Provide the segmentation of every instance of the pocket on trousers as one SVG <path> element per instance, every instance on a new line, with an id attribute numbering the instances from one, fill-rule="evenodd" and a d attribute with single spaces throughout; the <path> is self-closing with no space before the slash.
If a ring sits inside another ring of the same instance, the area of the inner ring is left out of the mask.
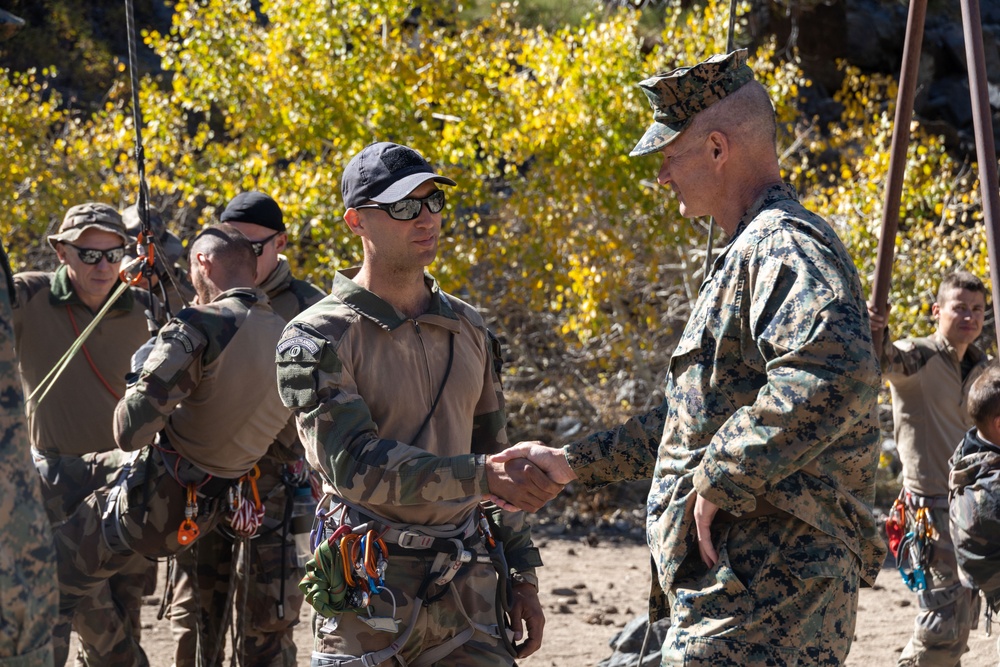
<path id="1" fill-rule="evenodd" d="M 841 579 L 848 576 L 858 568 L 855 556 L 842 541 L 824 535 L 822 539 L 813 540 L 810 545 L 783 550 L 782 556 L 786 566 L 792 575 L 803 581 L 816 578 L 836 578 Z"/>
<path id="2" fill-rule="evenodd" d="M 799 650 L 762 644 L 753 644 L 736 640 L 713 637 L 691 637 L 687 641 L 684 653 L 684 667 L 746 667 L 756 665 L 766 665 L 770 667 L 797 667 L 799 658 Z"/>

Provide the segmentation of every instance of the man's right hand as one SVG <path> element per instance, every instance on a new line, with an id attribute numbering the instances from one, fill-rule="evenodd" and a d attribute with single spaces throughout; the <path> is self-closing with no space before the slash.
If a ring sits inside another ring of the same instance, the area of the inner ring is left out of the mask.
<path id="1" fill-rule="evenodd" d="M 530 441 L 520 443 L 488 458 L 487 468 L 491 494 L 488 498 L 504 509 L 535 512 L 560 492 L 565 484 L 577 478 L 566 460 L 563 450 L 549 447 L 538 441 Z"/>
<path id="2" fill-rule="evenodd" d="M 888 311 L 891 310 L 891 305 L 887 306 L 887 313 L 880 313 L 872 302 L 867 302 L 867 308 L 870 320 L 871 332 L 880 332 L 884 331 L 888 323 Z"/>

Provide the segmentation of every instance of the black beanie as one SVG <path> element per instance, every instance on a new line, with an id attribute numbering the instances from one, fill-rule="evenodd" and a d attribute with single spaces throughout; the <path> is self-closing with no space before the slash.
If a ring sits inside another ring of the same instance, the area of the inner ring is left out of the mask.
<path id="1" fill-rule="evenodd" d="M 220 217 L 220 222 L 234 222 L 251 223 L 280 232 L 286 231 L 281 210 L 275 200 L 263 193 L 255 191 L 239 193 L 230 201 Z"/>

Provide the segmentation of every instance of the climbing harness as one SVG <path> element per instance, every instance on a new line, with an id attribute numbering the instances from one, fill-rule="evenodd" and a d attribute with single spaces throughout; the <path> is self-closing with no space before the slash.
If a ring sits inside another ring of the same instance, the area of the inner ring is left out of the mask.
<path id="1" fill-rule="evenodd" d="M 433 664 L 466 642 L 479 630 L 499 639 L 512 656 L 517 657 L 507 616 L 512 600 L 512 587 L 502 543 L 496 539 L 482 508 L 477 509 L 462 526 L 439 532 L 434 527 L 395 524 L 372 517 L 339 500 L 330 511 L 317 509 L 319 525 L 313 535 L 314 557 L 306 564 L 306 574 L 300 585 L 307 601 L 325 621 L 318 632 L 329 633 L 336 629 L 340 614 L 354 613 L 359 621 L 378 631 L 399 634 L 388 647 L 337 663 L 342 667 L 361 667 L 383 663 L 396 655 L 406 643 L 416 624 L 420 610 L 450 594 L 467 622 L 466 628 L 444 643 L 427 650 L 410 664 L 417 666 Z M 496 599 L 497 625 L 485 626 L 474 622 L 464 609 L 451 581 L 463 567 L 472 564 L 492 564 L 498 575 Z M 396 618 L 397 602 L 395 594 L 384 582 L 391 556 L 425 556 L 434 558 L 414 596 L 413 609 L 401 633 L 399 628 L 403 620 Z M 392 613 L 388 616 L 377 615 L 373 608 L 374 599 L 384 594 L 392 601 Z M 488 554 L 480 553 L 483 546 Z"/>

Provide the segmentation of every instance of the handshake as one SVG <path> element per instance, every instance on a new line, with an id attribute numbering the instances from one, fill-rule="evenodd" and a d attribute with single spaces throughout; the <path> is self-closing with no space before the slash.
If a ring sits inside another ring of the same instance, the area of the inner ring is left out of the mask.
<path id="1" fill-rule="evenodd" d="M 484 497 L 506 510 L 535 512 L 556 496 L 566 484 L 575 479 L 576 475 L 570 467 L 563 450 L 549 447 L 538 441 L 524 441 L 487 458 L 487 477 L 490 493 Z"/>

